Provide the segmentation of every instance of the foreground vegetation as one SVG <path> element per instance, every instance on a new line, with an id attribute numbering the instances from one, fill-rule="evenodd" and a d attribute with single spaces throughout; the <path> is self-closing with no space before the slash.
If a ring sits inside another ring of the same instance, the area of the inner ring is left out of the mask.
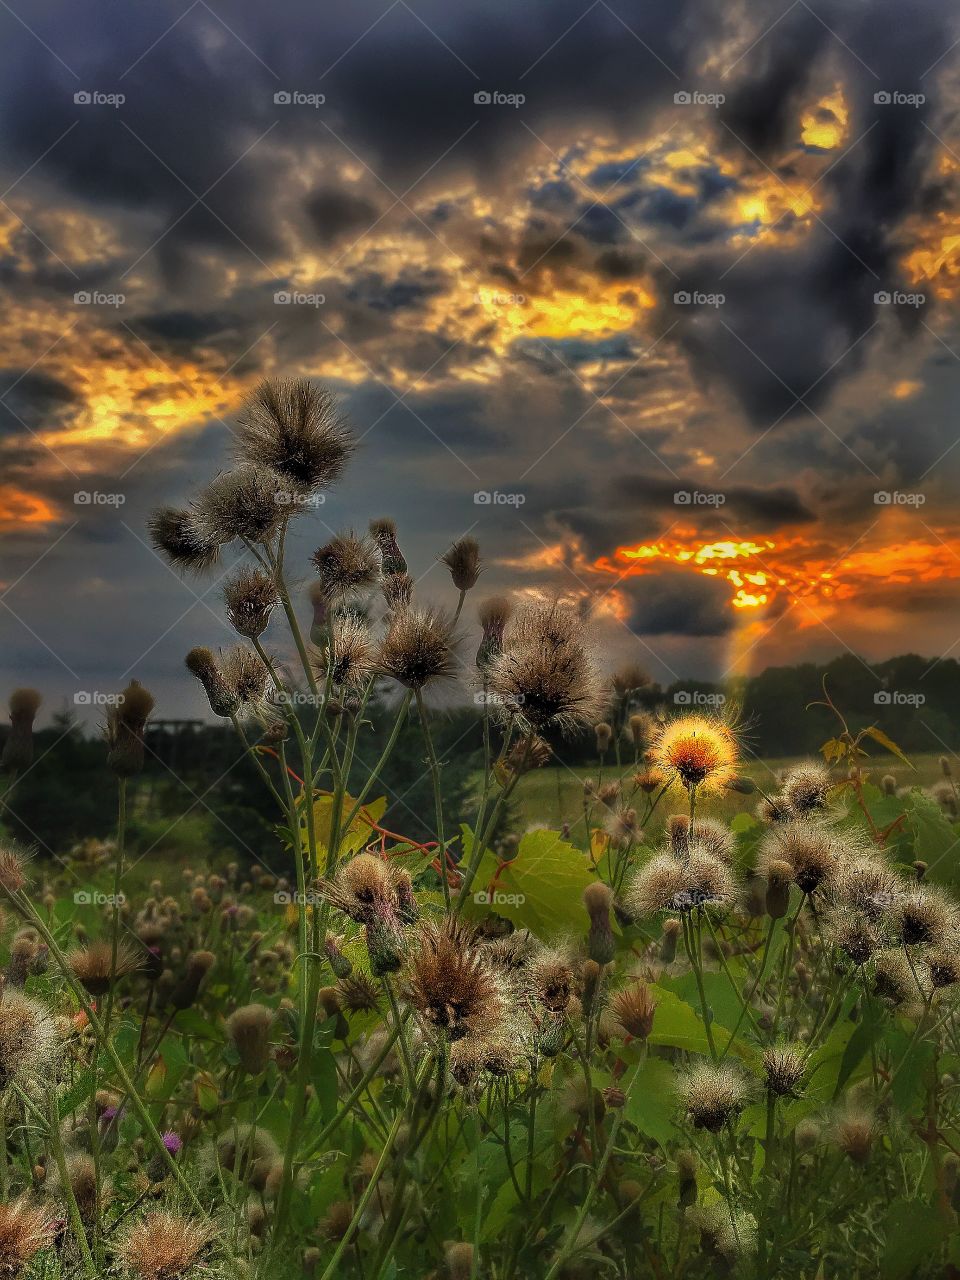
<path id="1" fill-rule="evenodd" d="M 466 677 L 454 637 L 481 568 L 476 542 L 461 538 L 446 555 L 454 593 L 450 612 L 420 605 L 392 523 L 334 537 L 314 553 L 313 626 L 302 630 L 287 587 L 284 551 L 288 525 L 346 466 L 352 443 L 326 393 L 305 382 L 262 386 L 239 429 L 236 462 L 185 510 L 162 509 L 151 522 L 155 544 L 184 572 L 208 572 L 231 543 L 247 552 L 223 591 L 239 646 L 224 654 L 197 647 L 186 658 L 214 713 L 235 730 L 254 778 L 272 801 L 283 871 L 235 861 L 144 868 L 128 841 L 154 699 L 135 681 L 107 709 L 105 764 L 117 779 L 117 832 L 34 862 L 11 840 L 0 849 L 5 981 L 0 1009 L 0 1274 L 177 1280 L 193 1276 L 440 1277 L 747 1276 L 941 1276 L 960 1263 L 956 1227 L 960 1149 L 956 788 L 948 760 L 917 776 L 882 730 L 847 725 L 840 690 L 825 689 L 820 710 L 835 726 L 819 760 L 765 769 L 745 759 L 736 716 L 650 710 L 642 671 L 602 675 L 579 610 L 564 601 L 480 603 L 482 639 L 469 679 L 482 709 L 482 775 L 453 792 L 429 703 L 434 689 Z M 387 824 L 379 778 L 402 749 L 429 781 L 426 837 Z M 32 766 L 37 693 L 16 690 L 3 755 L 9 803 Z M 588 732 L 596 758 L 575 782 L 553 762 L 560 735 Z M 377 765 L 358 767 L 374 722 L 380 726 Z M 897 773 L 879 770 L 866 753 L 884 750 Z"/>

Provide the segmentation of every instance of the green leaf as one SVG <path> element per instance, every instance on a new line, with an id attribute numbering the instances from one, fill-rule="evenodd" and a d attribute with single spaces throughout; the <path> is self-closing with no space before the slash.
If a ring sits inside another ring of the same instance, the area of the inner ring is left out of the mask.
<path id="1" fill-rule="evenodd" d="M 917 1273 L 917 1269 L 922 1262 L 929 1261 L 945 1237 L 949 1229 L 934 1207 L 920 1200 L 903 1198 L 893 1202 L 887 1212 L 882 1234 L 885 1239 L 885 1248 L 881 1251 L 880 1274 L 883 1280 L 899 1280 Z"/>
<path id="2" fill-rule="evenodd" d="M 583 890 L 597 878 L 591 873 L 586 855 L 554 831 L 536 830 L 523 835 L 516 855 L 510 862 L 501 864 L 489 850 L 485 851 L 463 914 L 478 920 L 491 911 L 530 931 L 541 940 L 550 940 L 563 935 L 585 936 L 589 922 L 582 900 Z M 472 833 L 464 827 L 464 844 L 468 860 L 471 855 Z"/>
<path id="3" fill-rule="evenodd" d="M 666 987 L 651 985 L 651 991 L 658 1002 L 649 1043 L 653 1045 L 664 1045 L 709 1056 L 710 1050 L 705 1028 L 699 1012 Z M 713 1040 L 718 1051 L 723 1051 L 730 1045 L 730 1051 L 745 1060 L 752 1061 L 756 1059 L 756 1051 L 739 1036 L 731 1045 L 731 1033 L 714 1021 L 712 1025 Z"/>
<path id="4" fill-rule="evenodd" d="M 642 1134 L 652 1139 L 664 1147 L 677 1136 L 674 1118 L 677 1112 L 676 1085 L 676 1073 L 673 1065 L 661 1058 L 649 1057 L 640 1068 L 631 1088 L 625 1111 L 626 1118 L 639 1129 Z"/>

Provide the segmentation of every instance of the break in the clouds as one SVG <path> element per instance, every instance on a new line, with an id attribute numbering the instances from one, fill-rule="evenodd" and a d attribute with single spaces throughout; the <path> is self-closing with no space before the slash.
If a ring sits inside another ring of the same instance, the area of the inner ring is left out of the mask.
<path id="1" fill-rule="evenodd" d="M 958 642 L 955 394 L 960 344 L 955 303 L 960 255 L 957 13 L 946 0 L 899 4 L 640 3 L 365 1 L 324 13 L 299 0 L 273 7 L 232 0 L 120 8 L 55 0 L 38 10 L 12 4 L 0 11 L 0 108 L 3 114 L 0 277 L 6 319 L 0 357 L 0 611 L 5 680 L 30 678 L 61 695 L 142 673 L 181 708 L 180 655 L 196 641 L 225 641 L 217 583 L 182 583 L 149 550 L 143 524 L 152 505 L 186 499 L 199 481 L 227 464 L 231 426 L 242 400 L 265 373 L 305 374 L 327 380 L 341 395 L 362 444 L 351 476 L 298 531 L 290 549 L 301 560 L 330 529 L 393 513 L 427 594 L 445 589 L 435 557 L 468 529 L 484 541 L 488 587 L 588 597 L 613 653 L 645 660 L 658 678 L 727 672 L 734 653 L 755 666 L 849 649 L 875 656 L 908 647 L 943 653 Z"/>

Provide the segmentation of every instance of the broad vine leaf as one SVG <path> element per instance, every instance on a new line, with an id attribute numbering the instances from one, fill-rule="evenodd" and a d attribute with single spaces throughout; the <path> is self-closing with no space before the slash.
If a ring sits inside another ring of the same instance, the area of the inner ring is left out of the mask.
<path id="1" fill-rule="evenodd" d="M 351 823 L 349 830 L 340 832 L 339 851 L 341 857 L 355 854 L 372 840 L 375 834 L 373 827 L 381 821 L 386 809 L 386 797 L 382 796 L 377 799 L 364 804 Z M 318 854 L 322 863 L 329 847 L 333 814 L 333 795 L 327 792 L 321 792 L 316 795 L 313 806 L 314 825 Z M 301 837 L 305 848 L 308 834 L 307 815 L 302 801 L 298 801 L 300 816 Z M 341 816 L 341 822 L 352 812 L 355 802 L 349 795 L 344 795 Z"/>
<path id="2" fill-rule="evenodd" d="M 629 1098 L 626 1107 L 626 1118 L 637 1127 L 644 1136 L 651 1138 L 663 1147 L 678 1135 L 674 1121 L 678 1111 L 678 1103 L 676 1093 L 676 1071 L 673 1065 L 662 1058 L 648 1057 L 639 1070 L 631 1086 Z"/>
<path id="3" fill-rule="evenodd" d="M 864 734 L 869 736 L 875 741 L 897 757 L 911 768 L 915 767 L 899 747 L 885 732 L 875 725 L 871 725 L 863 730 Z"/>

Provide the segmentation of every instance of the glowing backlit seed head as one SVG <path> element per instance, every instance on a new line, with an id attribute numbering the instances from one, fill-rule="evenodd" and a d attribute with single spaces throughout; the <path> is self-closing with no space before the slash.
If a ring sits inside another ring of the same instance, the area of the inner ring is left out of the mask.
<path id="1" fill-rule="evenodd" d="M 185 1280 L 199 1270 L 214 1238 L 213 1228 L 206 1224 L 182 1218 L 161 1209 L 150 1213 L 127 1230 L 118 1250 L 119 1258 L 129 1274 L 136 1280 Z"/>
<path id="2" fill-rule="evenodd" d="M 816 762 L 807 762 L 789 769 L 785 777 L 782 788 L 782 796 L 792 815 L 796 817 L 802 818 L 823 810 L 826 806 L 828 792 L 831 785 L 830 775 L 826 767 Z"/>
<path id="3" fill-rule="evenodd" d="M 725 1124 L 736 1116 L 747 1101 L 747 1089 L 743 1078 L 737 1070 L 727 1065 L 715 1066 L 703 1063 L 692 1068 L 680 1083 L 681 1102 L 695 1127 L 717 1134 Z"/>
<path id="4" fill-rule="evenodd" d="M 334 395 L 325 387 L 305 379 L 279 379 L 263 381 L 243 409 L 237 432 L 237 453 L 240 460 L 271 468 L 293 492 L 305 496 L 330 487 L 340 479 L 354 447 L 351 435 L 342 418 Z"/>
<path id="5" fill-rule="evenodd" d="M 735 775 L 738 753 L 736 739 L 730 727 L 718 718 L 699 715 L 678 717 L 664 725 L 657 736 L 652 748 L 656 764 L 676 776 L 687 789 L 720 790 Z"/>

